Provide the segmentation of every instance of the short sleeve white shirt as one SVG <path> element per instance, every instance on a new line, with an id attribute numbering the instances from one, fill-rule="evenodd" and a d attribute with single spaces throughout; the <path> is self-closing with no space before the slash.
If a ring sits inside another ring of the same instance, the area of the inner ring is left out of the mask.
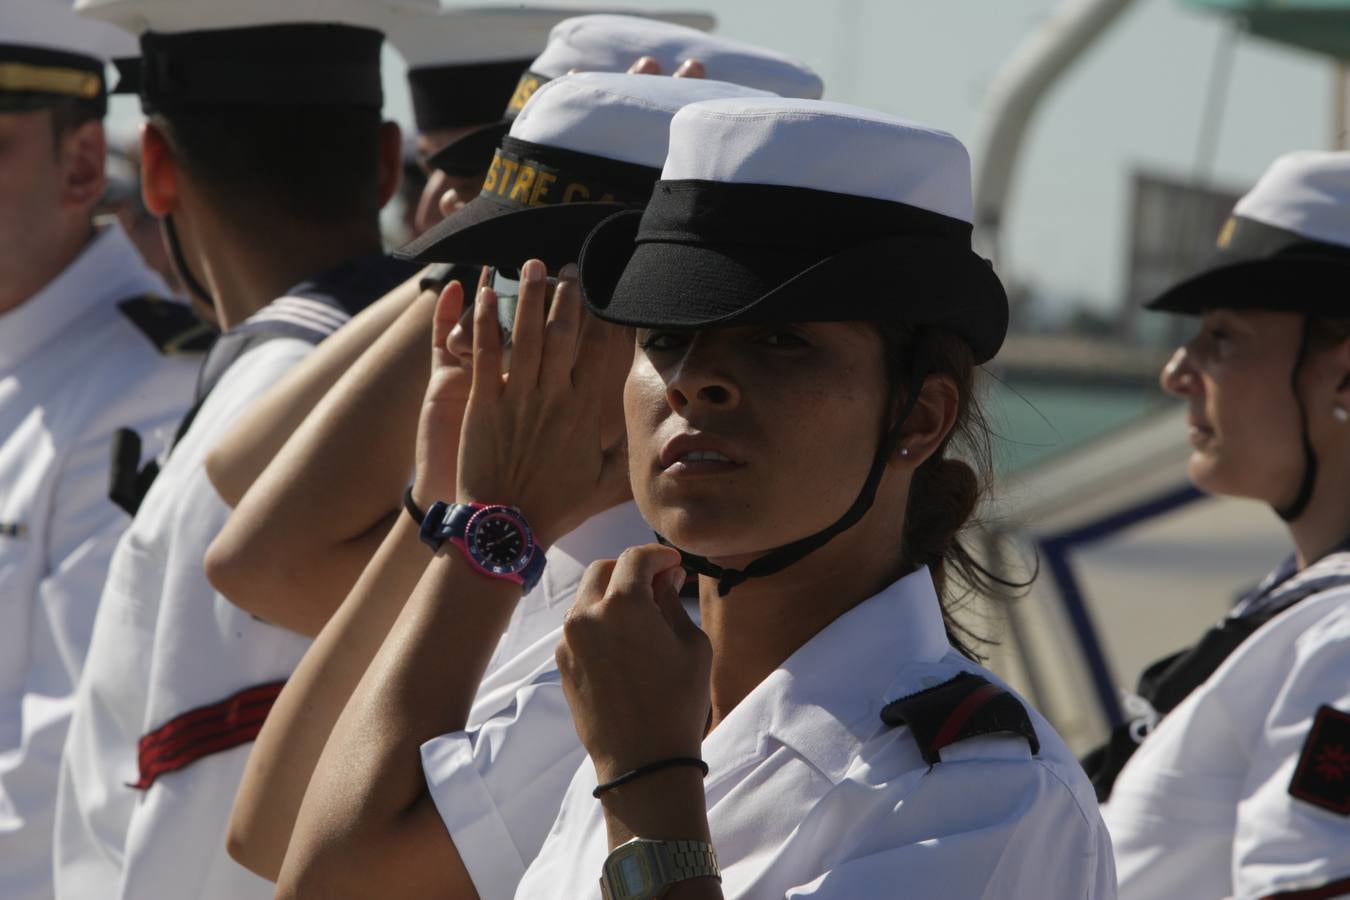
<path id="1" fill-rule="evenodd" d="M 1046 721 L 1027 707 L 1041 746 L 1036 755 L 1022 736 L 988 735 L 951 744 L 932 768 L 925 763 L 908 727 L 885 727 L 879 712 L 890 701 L 970 672 L 998 681 L 949 646 L 928 571 L 920 569 L 843 615 L 815 636 L 747 696 L 705 740 L 702 755 L 711 768 L 705 786 L 710 828 L 727 898 L 888 898 L 899 896 L 1000 900 L 1115 897 L 1111 847 L 1091 788 L 1078 763 Z M 590 796 L 596 776 L 588 759 L 576 771 L 546 841 L 518 887 L 516 897 L 600 898 L 599 877 L 609 848 L 600 804 Z"/>
<path id="2" fill-rule="evenodd" d="M 131 519 L 108 499 L 112 435 L 121 426 L 140 432 L 146 455 L 159 453 L 190 401 L 199 355 L 165 355 L 118 310 L 118 302 L 143 295 L 168 296 L 166 285 L 143 261 L 116 221 L 108 221 L 68 267 L 30 299 L 0 317 L 0 896 L 12 900 L 52 896 L 52 833 L 59 758 L 113 546 Z"/>
<path id="3" fill-rule="evenodd" d="M 1343 586 L 1310 596 L 1274 617 L 1245 640 L 1212 676 L 1164 718 L 1122 769 L 1104 813 L 1114 841 L 1122 898 L 1229 898 L 1252 900 L 1305 890 L 1308 896 L 1337 896 L 1350 891 L 1350 818 L 1291 795 L 1289 787 L 1318 710 L 1325 705 L 1350 714 L 1350 587 Z M 1339 882 L 1341 888 L 1330 893 L 1313 893 Z"/>
<path id="4" fill-rule="evenodd" d="M 436 737 L 422 745 L 422 760 L 429 791 L 482 900 L 511 897 L 530 859 L 536 854 L 556 814 L 563 794 L 584 754 L 562 692 L 554 657 L 564 613 L 571 605 L 585 569 L 592 561 L 616 558 L 625 549 L 652 541 L 652 531 L 630 501 L 599 514 L 553 544 L 541 583 L 522 598 L 499 644 L 492 666 L 479 688 L 465 731 Z"/>
<path id="5" fill-rule="evenodd" d="M 189 766 L 160 776 L 147 790 L 138 790 L 138 739 L 184 712 L 218 702 L 246 688 L 288 677 L 310 642 L 300 635 L 261 622 L 221 597 L 206 580 L 201 562 L 230 512 L 205 475 L 204 458 L 240 414 L 314 348 L 296 337 L 264 342 L 245 353 L 221 378 L 153 484 L 131 526 L 118 544 L 104 591 L 85 672 L 77 694 L 77 710 L 63 756 L 56 831 L 57 889 L 62 900 L 190 897 L 200 900 L 271 898 L 274 887 L 230 859 L 224 847 L 228 817 L 251 744 L 245 744 L 198 759 Z"/>

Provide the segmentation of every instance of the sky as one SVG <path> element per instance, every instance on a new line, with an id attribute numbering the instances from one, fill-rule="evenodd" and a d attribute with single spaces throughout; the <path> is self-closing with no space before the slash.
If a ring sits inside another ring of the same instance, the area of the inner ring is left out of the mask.
<path id="1" fill-rule="evenodd" d="M 1216 49 L 1232 28 L 1227 20 L 1183 7 L 1177 0 L 1137 0 L 1046 96 L 1027 134 L 1006 219 L 999 268 L 1005 279 L 1031 283 L 1059 303 L 1114 308 L 1124 290 L 1131 174 L 1139 170 L 1187 179 L 1196 173 L 1202 122 Z M 773 47 L 804 60 L 823 76 L 827 99 L 869 106 L 952 132 L 979 158 L 988 87 L 1016 49 L 1059 5 L 1082 0 L 710 0 L 625 0 L 632 9 L 704 9 L 717 14 L 720 34 Z M 1289 150 L 1331 148 L 1332 64 L 1324 57 L 1242 35 L 1237 43 L 1210 180 L 1238 193 L 1250 186 L 1274 157 Z M 386 114 L 408 126 L 410 113 L 401 60 L 386 51 Z M 134 100 L 115 97 L 111 123 L 115 135 L 133 134 L 140 114 Z"/>

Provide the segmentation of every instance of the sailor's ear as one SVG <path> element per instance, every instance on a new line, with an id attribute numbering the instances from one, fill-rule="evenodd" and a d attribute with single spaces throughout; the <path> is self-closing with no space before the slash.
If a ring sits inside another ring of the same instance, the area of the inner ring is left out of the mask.
<path id="1" fill-rule="evenodd" d="M 146 209 L 155 216 L 162 218 L 175 212 L 179 201 L 179 177 L 178 165 L 168 138 L 151 120 L 141 124 L 140 135 L 141 157 L 141 180 L 143 199 Z"/>

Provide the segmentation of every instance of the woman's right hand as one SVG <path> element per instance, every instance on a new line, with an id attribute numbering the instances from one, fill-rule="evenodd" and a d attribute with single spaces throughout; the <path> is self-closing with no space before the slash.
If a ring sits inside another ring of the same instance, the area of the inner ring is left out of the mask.
<path id="1" fill-rule="evenodd" d="M 605 323 L 583 310 L 575 265 L 563 267 L 550 308 L 547 299 L 547 270 L 540 260 L 529 260 L 523 267 L 508 370 L 504 365 L 496 296 L 490 288 L 481 288 L 474 309 L 473 377 L 459 448 L 457 501 L 504 504 L 521 508 L 544 548 L 595 514 L 628 497 L 627 459 L 622 440 L 622 385 L 632 358 L 632 331 Z"/>

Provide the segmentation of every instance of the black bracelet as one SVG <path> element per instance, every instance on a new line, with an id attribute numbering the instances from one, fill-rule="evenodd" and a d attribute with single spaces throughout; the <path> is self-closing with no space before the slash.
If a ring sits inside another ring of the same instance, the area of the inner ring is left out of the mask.
<path id="1" fill-rule="evenodd" d="M 628 783 L 649 774 L 669 768 L 685 766 L 699 769 L 705 778 L 709 771 L 708 764 L 701 759 L 690 757 L 676 757 L 661 760 L 641 766 L 610 781 L 597 785 L 592 792 L 593 797 L 598 799 L 603 793 Z"/>
<path id="2" fill-rule="evenodd" d="M 404 507 L 420 527 L 425 519 L 426 514 L 416 503 L 413 497 L 413 486 L 410 484 L 405 491 L 403 498 L 403 503 Z"/>

